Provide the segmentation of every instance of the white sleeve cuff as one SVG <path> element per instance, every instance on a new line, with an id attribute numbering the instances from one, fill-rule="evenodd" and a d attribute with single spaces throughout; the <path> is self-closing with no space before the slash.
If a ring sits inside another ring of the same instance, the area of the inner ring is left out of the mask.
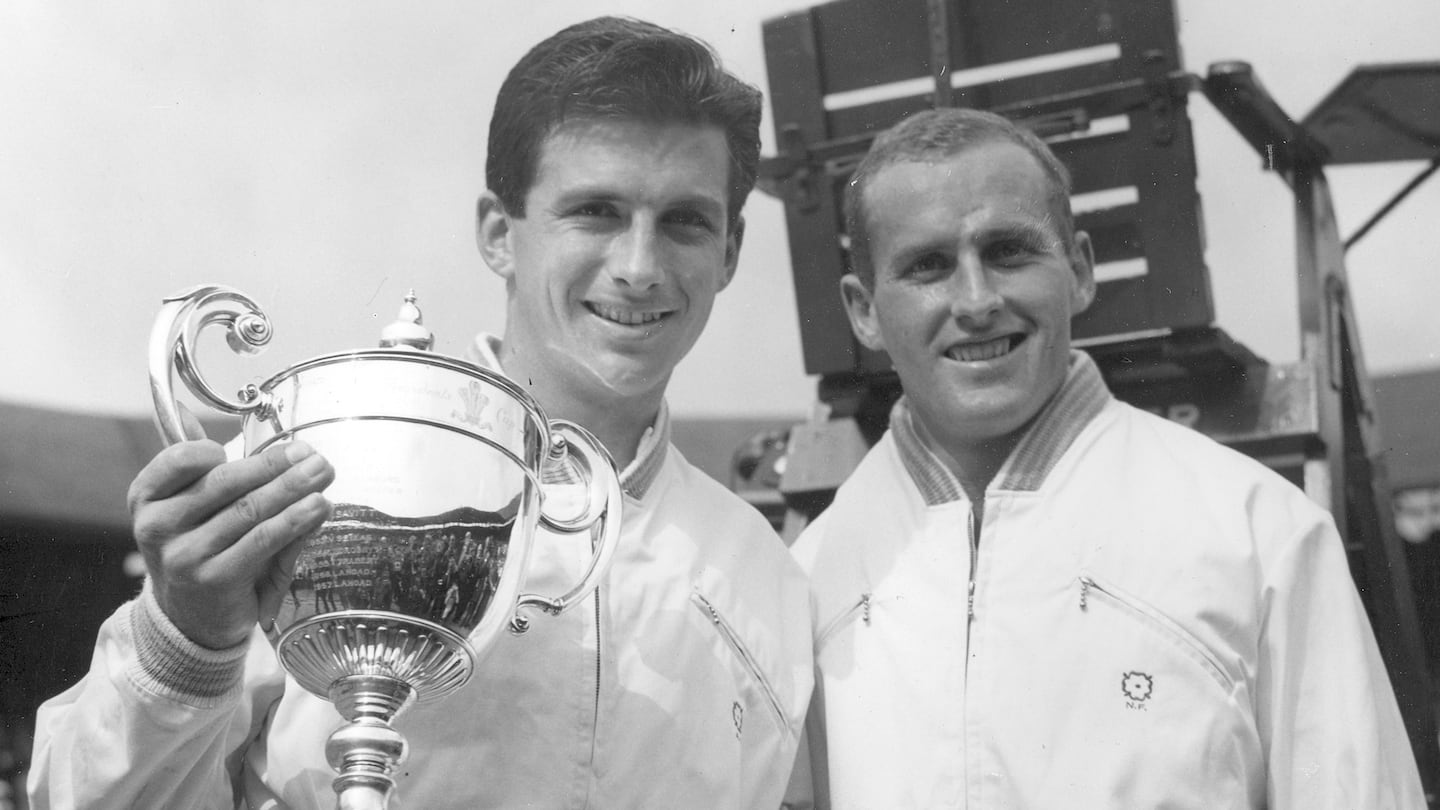
<path id="1" fill-rule="evenodd" d="M 250 643 L 249 638 L 234 646 L 223 650 L 211 650 L 196 644 L 185 637 L 165 614 L 154 597 L 148 578 L 140 595 L 130 606 L 130 627 L 138 661 L 137 686 L 200 708 L 208 708 L 222 703 L 240 687 L 244 671 L 244 662 Z"/>

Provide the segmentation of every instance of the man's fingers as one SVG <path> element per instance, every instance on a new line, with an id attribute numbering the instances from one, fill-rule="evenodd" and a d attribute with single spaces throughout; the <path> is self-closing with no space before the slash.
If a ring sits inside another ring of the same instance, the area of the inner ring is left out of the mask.
<path id="1" fill-rule="evenodd" d="M 267 560 L 300 534 L 311 530 L 328 516 L 328 502 L 318 495 L 334 480 L 334 471 L 327 461 L 302 442 L 292 442 L 283 447 L 270 448 L 259 456 L 228 464 L 213 471 L 197 488 L 204 493 L 202 501 L 217 508 L 204 522 L 205 531 L 221 542 L 209 552 L 218 553 L 231 542 L 252 533 L 251 546 L 259 542 L 261 559 Z"/>
<path id="2" fill-rule="evenodd" d="M 215 463 L 223 458 L 223 449 L 211 442 L 187 442 L 165 449 L 132 485 L 131 506 L 135 519 L 135 534 L 142 547 L 159 548 L 182 536 L 188 538 L 182 552 L 192 565 L 213 556 L 307 496 L 321 491 L 333 481 L 333 467 L 307 445 L 298 441 L 270 448 L 261 454 L 229 463 Z M 281 520 L 260 534 L 276 533 L 271 555 L 295 537 L 284 535 L 289 521 Z M 322 498 L 319 506 L 312 504 L 310 509 L 328 509 Z M 189 486 L 174 491 L 183 480 L 190 480 Z"/>
<path id="3" fill-rule="evenodd" d="M 132 482 L 126 499 L 133 514 L 145 504 L 167 499 L 192 486 L 209 472 L 225 462 L 225 452 L 219 444 L 208 441 L 191 441 L 173 445 L 164 449 L 144 467 Z"/>
<path id="4" fill-rule="evenodd" d="M 213 516 L 239 518 L 233 524 L 235 538 L 310 492 L 321 490 L 333 480 L 333 472 L 328 463 L 303 442 L 290 442 L 267 449 L 262 453 L 216 467 L 178 497 L 189 502 L 185 506 L 196 524 L 210 520 Z M 280 481 L 280 487 L 269 486 Z"/>
<path id="5" fill-rule="evenodd" d="M 224 569 L 246 572 L 255 583 L 262 605 L 267 601 L 266 592 L 271 589 L 283 592 L 288 586 L 303 539 L 321 526 L 331 513 L 330 503 L 320 493 L 312 493 L 289 505 L 273 516 L 257 524 L 235 543 L 217 553 L 212 563 Z M 269 615 L 261 615 L 261 621 L 267 619 Z"/>
<path id="6" fill-rule="evenodd" d="M 296 561 L 304 546 L 304 537 L 292 542 L 274 557 L 266 575 L 257 585 L 257 594 L 259 602 L 259 620 L 263 628 L 278 613 L 281 602 L 288 590 L 293 579 Z"/>

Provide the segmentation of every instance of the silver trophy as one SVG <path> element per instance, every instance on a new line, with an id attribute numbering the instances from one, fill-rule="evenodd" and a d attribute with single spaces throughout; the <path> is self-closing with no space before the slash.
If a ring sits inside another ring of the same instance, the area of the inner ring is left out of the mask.
<path id="1" fill-rule="evenodd" d="M 173 385 L 174 371 L 199 400 L 218 411 L 241 415 L 244 453 L 253 455 L 278 442 L 301 438 L 330 460 L 336 475 L 326 494 L 335 507 L 331 519 L 304 541 L 289 591 L 268 634 L 286 671 L 306 690 L 333 703 L 347 722 L 331 735 L 325 753 L 336 772 L 337 807 L 347 810 L 384 808 L 393 785 L 393 770 L 407 756 L 407 742 L 389 723 L 410 704 L 441 700 L 468 681 L 480 656 L 501 632 L 524 633 L 527 607 L 558 615 L 592 592 L 605 572 L 618 538 L 622 497 L 613 463 L 600 442 L 574 423 L 549 419 L 525 391 L 498 372 L 428 351 L 433 341 L 410 294 L 377 348 L 326 355 L 301 362 L 227 400 L 208 385 L 194 362 L 198 334 L 208 326 L 223 325 L 228 344 L 236 353 L 257 354 L 271 340 L 271 323 L 252 300 L 235 289 L 205 284 L 164 300 L 149 342 L 149 371 L 158 427 L 167 444 L 185 439 Z M 554 532 L 589 535 L 593 558 L 579 582 L 564 595 L 546 596 L 520 592 L 537 523 Z"/>

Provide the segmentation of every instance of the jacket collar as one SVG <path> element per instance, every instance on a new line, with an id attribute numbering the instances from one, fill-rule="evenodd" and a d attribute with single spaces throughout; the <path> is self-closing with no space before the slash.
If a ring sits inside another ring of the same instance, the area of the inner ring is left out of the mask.
<path id="1" fill-rule="evenodd" d="M 658 476 L 663 465 L 670 442 L 670 420 L 667 403 L 662 400 L 660 411 L 653 425 L 646 429 L 640 440 L 634 460 L 620 474 L 620 486 L 626 494 L 638 500 L 643 499 Z M 502 342 L 497 336 L 481 333 L 471 343 L 466 353 L 466 359 L 485 368 L 503 373 L 498 357 Z"/>
<path id="2" fill-rule="evenodd" d="M 1072 350 L 1067 376 L 1062 386 L 1031 423 L 987 490 L 1037 491 L 1050 472 L 1081 431 L 1094 419 L 1112 398 L 1093 360 L 1084 351 Z M 891 431 L 903 464 L 928 505 L 933 506 L 962 499 L 963 493 L 959 480 L 926 443 L 913 423 L 906 399 L 902 397 L 892 409 L 890 420 Z"/>

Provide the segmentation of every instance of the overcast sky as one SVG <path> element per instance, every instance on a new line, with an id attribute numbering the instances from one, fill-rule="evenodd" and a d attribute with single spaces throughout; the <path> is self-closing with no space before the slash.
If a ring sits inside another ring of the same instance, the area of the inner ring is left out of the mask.
<path id="1" fill-rule="evenodd" d="M 531 44 L 564 25 L 604 11 L 634 15 L 692 32 L 711 42 L 736 72 L 765 88 L 760 21 L 809 4 L 760 0 L 683 4 L 669 0 L 408 3 L 339 2 L 9 2 L 0 4 L 0 321 L 0 400 L 123 414 L 147 413 L 145 338 L 161 297 L 202 281 L 234 285 L 256 297 L 274 319 L 278 333 L 269 353 L 247 360 L 216 351 L 202 365 L 223 379 L 262 379 L 307 356 L 371 345 L 409 287 L 416 287 L 441 351 L 458 353 L 476 330 L 503 331 L 503 289 L 474 252 L 471 225 L 474 197 L 482 189 L 485 134 L 494 94 L 505 71 Z M 1284 108 L 1301 118 L 1357 63 L 1440 60 L 1440 2 L 1392 0 L 1359 7 L 1336 0 L 1188 0 L 1179 4 L 1186 67 L 1200 74 L 1211 60 L 1248 60 Z M 803 374 L 781 205 L 757 193 L 747 208 L 749 228 L 737 280 L 721 297 L 708 332 L 673 380 L 670 403 L 679 416 L 800 416 L 814 398 L 814 381 Z M 1296 357 L 1292 219 L 1287 191 L 1202 98 L 1191 101 L 1219 325 L 1264 357 L 1282 362 Z M 1379 372 L 1440 366 L 1440 179 L 1425 185 L 1350 253 L 1349 266 L 1367 360 Z M 1351 232 L 1424 164 L 1337 168 L 1331 173 L 1342 234 Z M 766 152 L 774 152 L 767 107 Z"/>

